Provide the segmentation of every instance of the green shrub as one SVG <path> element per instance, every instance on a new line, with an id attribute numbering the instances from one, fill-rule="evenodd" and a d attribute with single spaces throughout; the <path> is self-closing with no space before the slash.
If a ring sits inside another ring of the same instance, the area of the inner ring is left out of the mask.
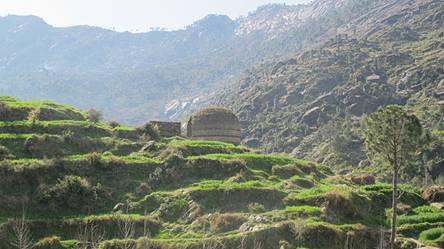
<path id="1" fill-rule="evenodd" d="M 36 243 L 34 248 L 37 249 L 62 249 L 65 247 L 61 244 L 60 239 L 60 237 L 53 236 L 51 237 L 47 237 L 42 239 Z"/>
<path id="2" fill-rule="evenodd" d="M 96 186 L 92 186 L 87 180 L 81 177 L 77 176 L 72 176 L 70 175 L 58 180 L 58 181 L 55 185 L 48 187 L 42 187 L 40 200 L 44 203 L 49 205 L 50 208 L 55 209 L 60 209 L 79 210 L 84 212 L 93 209 L 95 205 L 98 200 L 98 196 L 101 189 L 100 185 Z"/>

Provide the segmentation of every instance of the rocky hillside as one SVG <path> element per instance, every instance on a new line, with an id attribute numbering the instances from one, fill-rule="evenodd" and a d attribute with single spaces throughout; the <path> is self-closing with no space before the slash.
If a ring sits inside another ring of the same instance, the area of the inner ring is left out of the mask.
<path id="1" fill-rule="evenodd" d="M 335 175 L 324 166 L 284 155 L 259 154 L 247 148 L 219 142 L 187 140 L 179 137 L 154 139 L 142 130 L 85 121 L 82 112 L 73 108 L 45 101 L 31 102 L 1 97 L 0 122 L 0 222 L 0 249 L 10 249 L 20 227 L 25 227 L 36 248 L 43 249 L 81 248 L 196 249 L 220 248 L 273 249 L 283 248 L 342 249 L 375 248 L 386 243 L 391 190 L 389 185 L 377 182 L 370 176 L 356 177 Z M 442 199 L 443 189 L 432 189 L 421 196 L 418 189 L 408 185 L 401 185 L 403 193 L 399 221 L 400 235 L 399 248 L 416 248 L 420 245 L 442 246 L 444 242 Z"/>
<path id="2" fill-rule="evenodd" d="M 240 73 L 263 60 L 271 58 L 285 58 L 294 53 L 323 41 L 335 34 L 337 28 L 367 13 L 385 1 L 379 0 L 366 1 L 346 0 L 318 0 L 311 4 L 298 6 L 268 5 L 260 8 L 246 17 L 232 20 L 226 16 L 211 15 L 181 30 L 175 31 L 158 31 L 136 34 L 115 32 L 95 27 L 81 26 L 65 28 L 56 28 L 46 24 L 41 18 L 30 16 L 7 16 L 0 19 L 0 92 L 7 95 L 12 95 L 28 99 L 33 98 L 43 98 L 71 104 L 84 108 L 92 107 L 103 110 L 107 118 L 131 124 L 140 124 L 149 119 L 177 119 L 194 105 L 206 101 L 206 96 L 214 96 Z"/>
<path id="3" fill-rule="evenodd" d="M 364 114 L 375 111 L 378 107 L 389 104 L 398 104 L 405 105 L 417 114 L 428 128 L 435 130 L 443 129 L 444 85 L 444 2 L 436 0 L 413 1 L 409 0 L 381 2 L 368 12 L 360 15 L 338 28 L 336 36 L 315 48 L 304 51 L 290 59 L 265 63 L 256 67 L 245 74 L 241 80 L 232 87 L 228 87 L 221 97 L 214 102 L 232 106 L 240 116 L 245 144 L 254 147 L 260 147 L 270 152 L 287 152 L 302 158 L 306 158 L 332 166 L 357 166 L 366 164 L 359 132 L 360 117 Z M 444 164 L 438 166 L 444 173 Z"/>

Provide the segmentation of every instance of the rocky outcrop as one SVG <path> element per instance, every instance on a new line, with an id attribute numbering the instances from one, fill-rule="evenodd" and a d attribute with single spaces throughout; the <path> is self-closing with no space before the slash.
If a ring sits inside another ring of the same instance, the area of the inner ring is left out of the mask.
<path id="1" fill-rule="evenodd" d="M 422 194 L 422 195 L 424 199 L 431 203 L 438 202 L 444 202 L 444 186 L 440 186 L 436 185 L 437 186 L 433 186 L 426 188 Z"/>

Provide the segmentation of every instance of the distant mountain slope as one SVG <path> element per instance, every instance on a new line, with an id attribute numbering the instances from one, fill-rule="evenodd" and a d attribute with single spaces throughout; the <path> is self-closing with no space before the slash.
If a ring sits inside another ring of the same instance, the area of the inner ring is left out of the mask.
<path id="1" fill-rule="evenodd" d="M 359 119 L 363 114 L 375 111 L 380 106 L 390 104 L 405 104 L 418 114 L 428 127 L 435 129 L 443 129 L 444 91 L 444 2 L 437 0 L 413 1 L 407 0 L 383 1 L 369 11 L 338 28 L 337 36 L 316 48 L 307 50 L 290 59 L 261 65 L 250 71 L 234 87 L 230 87 L 213 103 L 221 103 L 232 106 L 238 113 L 242 122 L 244 142 L 249 145 L 261 147 L 269 151 L 286 151 L 298 156 L 336 166 L 344 163 L 356 166 L 365 159 L 359 136 L 354 128 L 359 127 Z"/>
<path id="2" fill-rule="evenodd" d="M 235 79 L 239 73 L 264 60 L 288 57 L 296 52 L 324 41 L 336 33 L 336 28 L 368 12 L 383 0 L 364 1 L 344 0 L 339 1 L 319 0 L 311 4 L 294 6 L 278 5 L 266 5 L 246 17 L 236 20 L 232 20 L 226 16 L 211 15 L 182 30 L 169 32 L 159 31 L 137 34 L 115 32 L 99 28 L 84 26 L 65 28 L 53 28 L 38 17 L 9 16 L 0 18 L 0 93 L 4 95 L 12 95 L 24 98 L 45 98 L 75 105 L 84 108 L 94 107 L 103 110 L 108 118 L 132 124 L 142 123 L 149 119 L 178 119 L 195 104 L 202 103 L 207 96 L 213 96 Z"/>

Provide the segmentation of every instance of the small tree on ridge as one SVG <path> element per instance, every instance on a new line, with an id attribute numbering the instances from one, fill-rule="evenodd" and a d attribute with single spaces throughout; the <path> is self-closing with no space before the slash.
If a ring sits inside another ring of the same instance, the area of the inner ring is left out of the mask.
<path id="1" fill-rule="evenodd" d="M 97 123 L 101 121 L 102 117 L 102 113 L 99 111 L 95 109 L 90 109 L 88 112 L 88 113 L 87 117 L 89 121 L 93 123 Z"/>

